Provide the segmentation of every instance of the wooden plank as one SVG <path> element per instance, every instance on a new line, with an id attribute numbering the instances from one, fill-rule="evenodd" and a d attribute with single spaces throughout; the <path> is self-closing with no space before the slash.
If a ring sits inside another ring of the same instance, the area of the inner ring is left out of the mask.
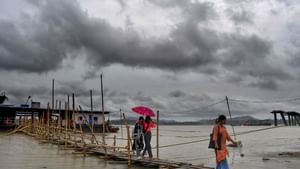
<path id="1" fill-rule="evenodd" d="M 187 163 L 178 162 L 169 160 L 157 159 L 143 158 L 145 159 L 139 159 L 136 157 L 131 157 L 131 162 L 133 163 L 146 165 L 157 166 L 157 167 L 162 166 L 168 166 L 172 168 L 180 168 L 185 169 L 183 168 L 201 169 L 214 169 L 210 167 L 206 167 L 203 165 L 199 165 L 197 166 Z M 128 158 L 127 154 L 122 153 L 118 152 L 107 151 L 107 155 L 111 156 L 113 158 L 126 161 L 128 160 Z M 105 153 L 105 152 L 99 149 L 91 149 L 90 151 L 95 153 L 97 154 L 104 155 Z"/>

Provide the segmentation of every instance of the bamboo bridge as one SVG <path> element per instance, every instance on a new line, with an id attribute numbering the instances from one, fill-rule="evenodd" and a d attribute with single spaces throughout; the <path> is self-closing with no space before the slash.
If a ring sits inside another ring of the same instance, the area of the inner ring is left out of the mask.
<path id="1" fill-rule="evenodd" d="M 125 123 L 127 135 L 127 144 L 122 146 L 116 144 L 116 140 L 117 140 L 115 135 L 113 136 L 111 145 L 106 142 L 106 133 L 100 133 L 103 139 L 98 139 L 89 123 L 85 124 L 79 124 L 79 127 L 72 127 L 73 125 L 68 124 L 62 125 L 62 120 L 59 115 L 57 121 L 50 118 L 51 111 L 52 110 L 48 109 L 47 113 L 43 114 L 40 118 L 31 119 L 31 116 L 24 116 L 19 119 L 19 123 L 18 127 L 11 131 L 8 135 L 18 132 L 21 132 L 36 139 L 41 143 L 47 143 L 60 145 L 65 149 L 74 149 L 73 154 L 82 154 L 85 158 L 88 154 L 92 154 L 103 157 L 103 159 L 116 160 L 116 164 L 121 161 L 126 162 L 128 166 L 135 165 L 140 165 L 150 167 L 154 167 L 166 169 L 174 169 L 172 168 L 185 169 L 189 168 L 192 169 L 214 169 L 203 165 L 194 165 L 190 163 L 183 162 L 179 162 L 168 160 L 160 159 L 159 157 L 158 144 L 157 147 L 157 157 L 152 159 L 147 158 L 139 159 L 133 155 L 131 136 L 130 132 L 130 128 L 127 122 L 125 115 L 123 113 L 123 119 Z M 86 125 L 90 128 L 90 132 L 85 132 L 82 130 L 83 126 L 81 125 Z M 77 110 L 75 113 L 83 113 Z M 70 122 L 67 119 L 66 123 Z M 159 112 L 157 116 L 159 118 Z"/>

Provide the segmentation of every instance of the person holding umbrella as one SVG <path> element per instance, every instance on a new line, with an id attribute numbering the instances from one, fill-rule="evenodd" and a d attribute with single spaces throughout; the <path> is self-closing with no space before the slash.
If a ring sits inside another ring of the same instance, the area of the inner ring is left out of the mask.
<path id="1" fill-rule="evenodd" d="M 151 129 L 156 127 L 156 124 L 152 121 L 151 117 L 155 116 L 153 110 L 148 107 L 144 106 L 135 106 L 137 107 L 133 107 L 132 110 L 133 111 L 144 116 L 146 116 L 143 126 L 144 134 L 145 147 L 142 153 L 142 157 L 144 157 L 145 153 L 147 152 L 149 156 L 149 158 L 151 158 L 153 157 L 152 153 L 151 144 L 151 138 L 152 136 Z"/>
<path id="2" fill-rule="evenodd" d="M 144 132 L 143 134 L 144 130 L 143 131 L 144 123 L 144 117 L 142 116 L 140 116 L 138 121 L 136 123 L 133 129 L 132 133 L 132 137 L 133 141 L 132 150 L 135 150 L 136 151 L 136 155 L 139 159 L 140 157 L 140 152 L 143 150 L 144 146 Z"/>
<path id="3" fill-rule="evenodd" d="M 143 158 L 146 152 L 146 150 L 149 156 L 149 158 L 153 158 L 151 144 L 151 138 L 152 136 L 151 129 L 156 127 L 156 125 L 152 120 L 150 116 L 146 116 L 144 124 L 144 134 L 145 148 L 142 154 L 142 156 Z"/>

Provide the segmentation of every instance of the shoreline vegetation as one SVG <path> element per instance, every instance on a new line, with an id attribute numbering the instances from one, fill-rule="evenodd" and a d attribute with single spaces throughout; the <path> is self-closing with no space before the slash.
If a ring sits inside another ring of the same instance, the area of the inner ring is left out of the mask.
<path id="1" fill-rule="evenodd" d="M 232 118 L 232 121 L 228 119 L 228 124 L 231 124 L 235 126 L 269 126 L 274 124 L 274 120 L 272 119 L 257 119 L 251 116 L 243 116 L 239 117 L 236 117 Z M 215 124 L 215 119 L 203 119 L 196 121 L 182 121 L 170 120 L 166 120 L 160 119 L 160 125 L 211 125 Z M 110 120 L 110 123 L 113 124 L 120 125 L 122 121 L 118 120 Z M 128 124 L 135 124 L 136 120 L 137 119 L 130 118 L 128 120 L 127 118 Z M 280 119 L 279 122 L 281 122 Z"/>

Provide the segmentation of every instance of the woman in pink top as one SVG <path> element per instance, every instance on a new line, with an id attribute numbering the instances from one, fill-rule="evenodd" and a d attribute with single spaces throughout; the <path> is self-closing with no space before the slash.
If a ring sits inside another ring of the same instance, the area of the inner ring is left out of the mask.
<path id="1" fill-rule="evenodd" d="M 150 158 L 154 157 L 153 156 L 152 154 L 151 143 L 151 136 L 152 138 L 151 128 L 155 128 L 156 126 L 156 125 L 152 120 L 150 116 L 146 116 L 144 124 L 144 134 L 145 148 L 142 154 L 142 156 L 144 156 L 147 150 L 149 157 Z"/>

